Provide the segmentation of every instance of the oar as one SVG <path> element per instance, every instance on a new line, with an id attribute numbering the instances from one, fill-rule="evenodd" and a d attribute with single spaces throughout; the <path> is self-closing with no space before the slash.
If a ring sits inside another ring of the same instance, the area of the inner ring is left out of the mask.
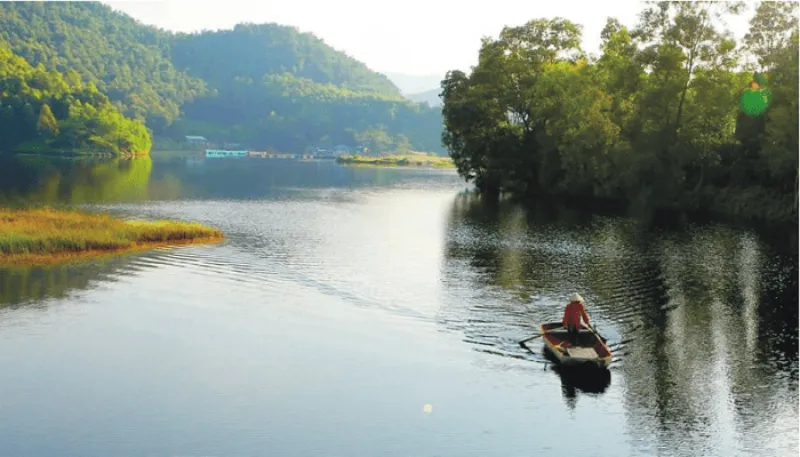
<path id="1" fill-rule="evenodd" d="M 518 342 L 519 346 L 525 349 L 530 349 L 524 344 L 526 343 L 537 338 L 541 337 L 545 334 L 543 333 L 539 333 Z"/>
<path id="2" fill-rule="evenodd" d="M 525 343 L 534 339 L 542 336 L 542 334 L 538 334 L 520 341 L 519 342 L 518 344 L 523 347 L 524 347 L 524 343 Z"/>
<path id="3" fill-rule="evenodd" d="M 607 342 L 606 338 L 601 335 L 596 329 L 587 323 L 587 327 L 596 335 L 600 338 L 603 343 L 604 344 L 608 343 Z"/>

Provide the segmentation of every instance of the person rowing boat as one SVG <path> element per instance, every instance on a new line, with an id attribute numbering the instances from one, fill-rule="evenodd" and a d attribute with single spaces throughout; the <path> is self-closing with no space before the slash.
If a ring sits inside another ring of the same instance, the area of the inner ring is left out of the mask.
<path id="1" fill-rule="evenodd" d="M 562 320 L 562 324 L 568 331 L 568 336 L 573 345 L 578 345 L 578 333 L 582 326 L 582 319 L 588 329 L 590 325 L 590 319 L 584 305 L 584 299 L 577 293 L 571 297 L 569 302 L 565 308 Z"/>

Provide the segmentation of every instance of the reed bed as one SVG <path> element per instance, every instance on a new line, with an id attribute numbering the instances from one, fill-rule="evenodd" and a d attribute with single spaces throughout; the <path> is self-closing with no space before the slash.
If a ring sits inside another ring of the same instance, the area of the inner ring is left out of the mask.
<path id="1" fill-rule="evenodd" d="M 56 210 L 48 208 L 24 209 L 0 209 L 0 264 L 17 263 L 45 263 L 90 255 L 115 254 L 124 251 L 140 250 L 172 245 L 217 242 L 225 237 L 217 230 L 197 224 L 171 221 L 128 221 L 115 218 L 109 214 L 69 210 Z"/>
<path id="2" fill-rule="evenodd" d="M 337 157 L 337 163 L 345 165 L 377 166 L 384 167 L 415 167 L 438 168 L 455 168 L 454 163 L 450 157 L 432 156 L 427 154 L 415 153 L 389 155 L 373 157 L 354 155 L 348 155 Z"/>

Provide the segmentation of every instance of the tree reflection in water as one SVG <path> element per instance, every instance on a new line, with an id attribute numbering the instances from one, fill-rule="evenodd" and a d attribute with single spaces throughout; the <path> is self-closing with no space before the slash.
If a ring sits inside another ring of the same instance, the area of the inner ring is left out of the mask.
<path id="1" fill-rule="evenodd" d="M 632 340 L 614 354 L 621 359 L 610 367 L 625 392 L 621 396 L 630 432 L 644 448 L 674 443 L 697 456 L 720 451 L 727 454 L 758 449 L 773 451 L 796 447 L 798 366 L 797 235 L 778 228 L 739 227 L 728 224 L 688 221 L 664 225 L 653 219 L 647 221 L 572 209 L 544 202 L 525 209 L 508 202 L 491 203 L 466 193 L 454 201 L 447 233 L 443 270 L 447 307 L 440 310 L 440 323 L 463 332 L 470 343 L 492 346 L 498 353 L 519 351 L 510 341 L 515 335 L 518 341 L 538 331 L 538 324 L 560 318 L 567 294 L 579 290 L 589 304 L 589 315 L 611 341 Z M 573 408 L 580 394 L 605 392 L 611 377 L 597 377 L 553 366 L 561 378 L 564 399 Z"/>

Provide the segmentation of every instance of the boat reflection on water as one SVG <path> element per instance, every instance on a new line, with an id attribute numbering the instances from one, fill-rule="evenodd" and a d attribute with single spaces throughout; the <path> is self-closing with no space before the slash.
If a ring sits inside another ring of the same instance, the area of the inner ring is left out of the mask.
<path id="1" fill-rule="evenodd" d="M 559 363 L 558 361 L 550 352 L 543 349 L 542 354 L 550 363 L 550 369 L 558 374 L 561 380 L 562 394 L 567 405 L 570 409 L 574 409 L 577 401 L 577 395 L 579 391 L 585 394 L 599 395 L 605 393 L 611 382 L 611 371 L 607 368 L 593 365 L 579 366 L 566 366 Z"/>

